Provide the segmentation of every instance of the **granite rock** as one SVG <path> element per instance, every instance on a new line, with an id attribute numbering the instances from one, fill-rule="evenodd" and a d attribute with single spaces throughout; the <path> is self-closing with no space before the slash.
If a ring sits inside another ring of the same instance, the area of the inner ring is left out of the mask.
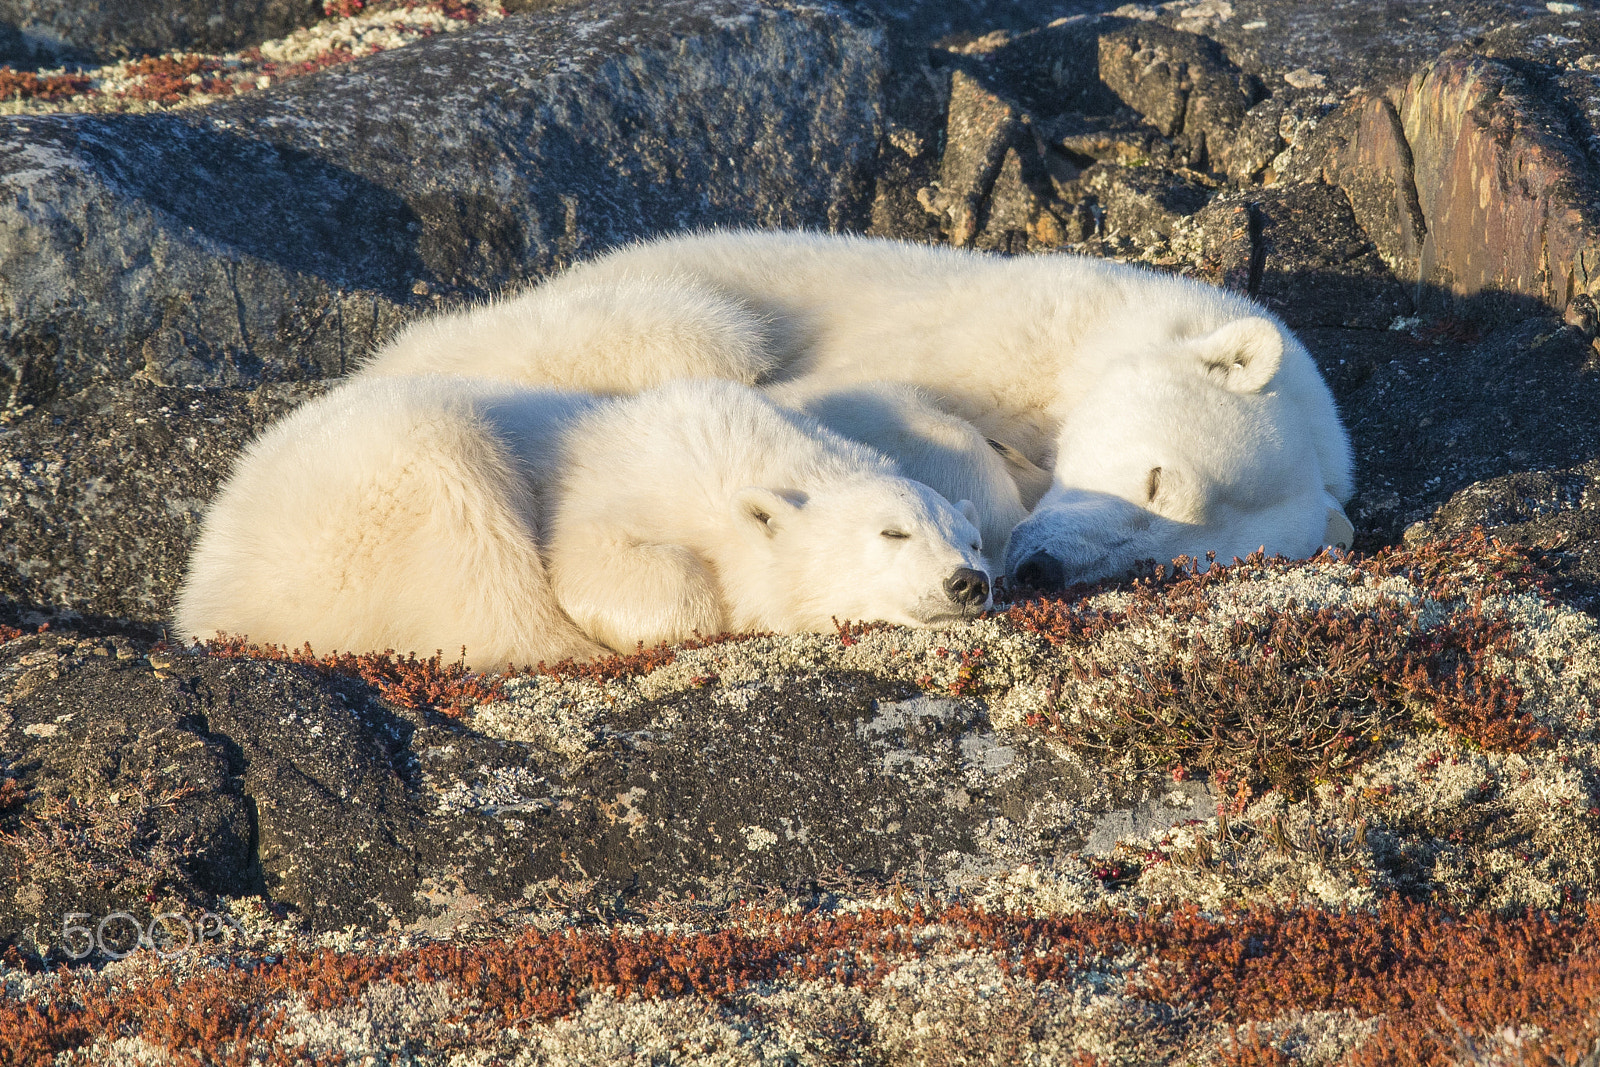
<path id="1" fill-rule="evenodd" d="M 42 621 L 67 622 L 96 631 L 126 629 L 146 635 L 158 634 L 173 604 L 184 563 L 206 505 L 239 450 L 255 432 L 324 388 L 319 382 L 267 384 L 254 389 L 190 389 L 135 382 L 102 382 L 0 427 L 0 521 L 7 532 L 0 548 L 0 621 L 35 625 Z"/>
<path id="2" fill-rule="evenodd" d="M 323 0 L 233 0 L 227 3 L 156 0 L 119 0 L 90 4 L 61 0 L 3 0 L 0 4 L 0 63 L 58 64 L 65 60 L 104 60 L 151 52 L 175 50 L 220 50 L 246 47 L 310 24 L 323 17 Z"/>
<path id="3" fill-rule="evenodd" d="M 164 384 L 218 384 L 337 375 L 407 316 L 441 296 L 478 297 L 623 241 L 703 224 L 838 227 L 864 223 L 871 198 L 870 172 L 881 129 L 882 36 L 829 5 L 749 0 L 674 0 L 644 8 L 618 0 L 594 0 L 544 15 L 523 15 L 443 36 L 203 109 L 135 115 L 55 115 L 0 118 L 0 381 L 13 408 L 81 388 L 93 377 L 145 377 Z"/>

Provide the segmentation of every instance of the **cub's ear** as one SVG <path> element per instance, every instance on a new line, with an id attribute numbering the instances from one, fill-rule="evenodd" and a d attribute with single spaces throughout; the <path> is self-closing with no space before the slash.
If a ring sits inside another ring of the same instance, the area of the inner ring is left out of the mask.
<path id="1" fill-rule="evenodd" d="M 1353 541 L 1354 531 L 1353 526 L 1342 507 L 1329 492 L 1326 496 L 1327 508 L 1327 523 L 1323 541 L 1326 545 L 1348 552 Z"/>
<path id="2" fill-rule="evenodd" d="M 736 523 L 746 530 L 759 531 L 769 537 L 775 536 L 787 519 L 799 509 L 797 505 L 777 492 L 761 487 L 746 487 L 736 492 L 732 506 Z"/>
<path id="3" fill-rule="evenodd" d="M 1278 327 L 1266 318 L 1250 317 L 1231 322 L 1191 342 L 1198 357 L 1207 371 L 1219 375 L 1229 390 L 1243 394 L 1260 392 L 1278 371 L 1283 355 L 1283 340 Z"/>
<path id="4" fill-rule="evenodd" d="M 980 514 L 978 509 L 972 501 L 963 499 L 956 504 L 957 508 L 969 522 L 975 527 L 980 526 Z"/>

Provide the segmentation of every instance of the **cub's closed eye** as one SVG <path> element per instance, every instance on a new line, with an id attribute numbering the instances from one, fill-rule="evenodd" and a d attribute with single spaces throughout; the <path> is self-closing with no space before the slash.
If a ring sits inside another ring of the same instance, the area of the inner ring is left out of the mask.
<path id="1" fill-rule="evenodd" d="M 1153 502 L 1160 491 L 1162 474 L 1162 468 L 1158 466 L 1151 469 L 1147 476 L 1146 486 L 1147 502 Z"/>
<path id="2" fill-rule="evenodd" d="M 881 532 L 881 536 L 890 539 L 907 539 L 911 536 L 907 533 L 902 531 L 891 529 L 886 529 Z"/>

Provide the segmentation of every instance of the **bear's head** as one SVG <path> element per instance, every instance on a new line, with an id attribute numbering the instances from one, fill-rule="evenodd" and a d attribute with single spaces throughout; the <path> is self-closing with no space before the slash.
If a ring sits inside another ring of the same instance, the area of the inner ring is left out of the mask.
<path id="1" fill-rule="evenodd" d="M 805 493 L 747 486 L 734 496 L 734 520 L 759 563 L 730 595 L 749 599 L 743 615 L 768 629 L 830 631 L 835 621 L 882 621 L 911 626 L 934 626 L 972 617 L 992 606 L 991 574 L 983 556 L 976 508 L 966 500 L 954 505 L 922 483 L 885 474 L 865 474 L 828 481 Z"/>
<path id="2" fill-rule="evenodd" d="M 1182 554 L 1202 561 L 1209 552 L 1225 563 L 1258 550 L 1304 559 L 1326 544 L 1348 548 L 1353 530 L 1340 504 L 1350 493 L 1349 445 L 1325 386 L 1306 352 L 1272 320 L 1248 316 L 1198 336 L 1177 341 L 1174 349 L 1140 358 L 1118 360 L 1071 410 L 1060 430 L 1053 484 L 1028 518 L 1013 530 L 1006 551 L 1007 572 L 1020 584 L 1047 590 L 1118 575 L 1148 559 L 1164 565 Z"/>

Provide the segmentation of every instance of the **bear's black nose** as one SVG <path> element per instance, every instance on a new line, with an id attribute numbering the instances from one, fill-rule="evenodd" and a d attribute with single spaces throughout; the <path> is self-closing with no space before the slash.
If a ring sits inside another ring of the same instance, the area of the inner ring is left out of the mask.
<path id="1" fill-rule="evenodd" d="M 1048 592 L 1061 591 L 1065 585 L 1065 569 L 1061 561 L 1045 552 L 1041 551 L 1035 553 L 1022 562 L 1017 568 L 1013 577 L 1018 585 Z"/>
<path id="2" fill-rule="evenodd" d="M 981 571 L 964 567 L 956 570 L 944 583 L 944 590 L 952 601 L 964 605 L 974 606 L 981 605 L 987 601 L 989 594 L 989 582 L 987 576 Z"/>

